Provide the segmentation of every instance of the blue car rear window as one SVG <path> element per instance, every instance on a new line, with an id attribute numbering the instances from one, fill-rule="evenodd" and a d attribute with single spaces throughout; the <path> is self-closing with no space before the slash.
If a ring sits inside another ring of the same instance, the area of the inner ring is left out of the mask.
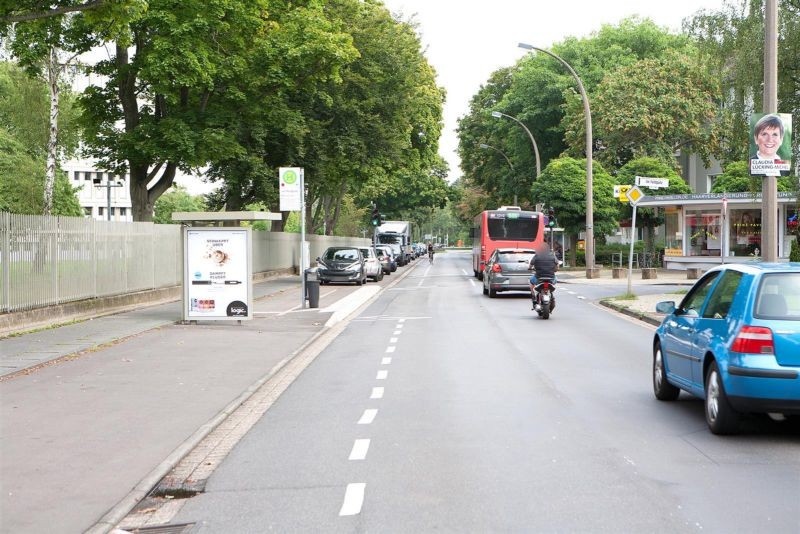
<path id="1" fill-rule="evenodd" d="M 772 273 L 763 275 L 758 291 L 754 311 L 754 316 L 763 319 L 788 320 L 800 320 L 800 273 Z"/>

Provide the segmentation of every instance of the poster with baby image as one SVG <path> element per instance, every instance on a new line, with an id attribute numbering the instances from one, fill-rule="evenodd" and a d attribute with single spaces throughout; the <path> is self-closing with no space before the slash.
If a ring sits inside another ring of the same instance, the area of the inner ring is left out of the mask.
<path id="1" fill-rule="evenodd" d="M 788 176 L 791 166 L 791 141 L 792 123 L 790 114 L 752 114 L 750 120 L 750 174 L 764 176 Z"/>
<path id="2" fill-rule="evenodd" d="M 251 289 L 250 234 L 250 229 L 224 228 L 185 228 L 185 253 L 186 259 L 184 316 L 188 319 L 251 319 L 250 302 Z"/>

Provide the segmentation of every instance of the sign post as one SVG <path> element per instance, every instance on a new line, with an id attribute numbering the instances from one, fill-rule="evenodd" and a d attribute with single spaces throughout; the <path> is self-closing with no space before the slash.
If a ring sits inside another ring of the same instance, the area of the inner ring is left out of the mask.
<path id="1" fill-rule="evenodd" d="M 632 257 L 634 249 L 636 226 L 637 204 L 644 196 L 643 192 L 639 188 L 638 186 L 634 186 L 625 193 L 633 209 L 631 232 L 631 240 L 629 256 L 629 264 L 627 286 L 627 293 L 632 294 Z"/>
<path id="2" fill-rule="evenodd" d="M 299 267 L 301 282 L 301 308 L 305 308 L 306 302 L 306 287 L 305 272 L 310 264 L 305 236 L 305 201 L 304 178 L 304 169 L 295 167 L 280 167 L 279 174 L 280 211 L 300 211 L 301 229 L 300 238 Z"/>

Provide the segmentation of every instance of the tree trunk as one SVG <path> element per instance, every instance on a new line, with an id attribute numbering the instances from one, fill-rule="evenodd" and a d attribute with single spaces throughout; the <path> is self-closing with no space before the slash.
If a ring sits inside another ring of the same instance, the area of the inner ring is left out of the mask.
<path id="1" fill-rule="evenodd" d="M 57 155 L 58 129 L 59 101 L 59 88 L 58 84 L 60 76 L 60 66 L 58 60 L 57 49 L 51 46 L 47 64 L 47 72 L 50 97 L 49 132 L 46 161 L 46 171 L 44 187 L 43 211 L 44 215 L 51 215 L 53 207 L 53 192 L 56 173 Z"/>

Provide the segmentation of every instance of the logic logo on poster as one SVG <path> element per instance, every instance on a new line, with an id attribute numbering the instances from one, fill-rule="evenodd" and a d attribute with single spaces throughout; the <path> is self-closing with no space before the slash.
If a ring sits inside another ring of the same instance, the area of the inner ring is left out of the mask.
<path id="1" fill-rule="evenodd" d="M 197 230 L 187 229 L 188 318 L 194 319 L 235 318 L 248 318 L 248 235 L 246 230 Z"/>
<path id="2" fill-rule="evenodd" d="M 750 174 L 761 176 L 788 176 L 791 166 L 791 145 L 792 123 L 790 114 L 752 114 L 750 121 Z"/>

